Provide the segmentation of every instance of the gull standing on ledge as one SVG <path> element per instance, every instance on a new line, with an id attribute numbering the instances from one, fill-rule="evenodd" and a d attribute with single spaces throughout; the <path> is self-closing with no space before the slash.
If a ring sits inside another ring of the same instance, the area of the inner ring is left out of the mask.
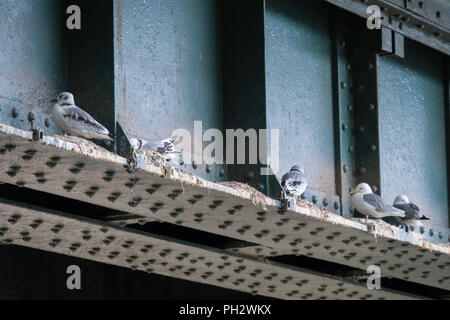
<path id="1" fill-rule="evenodd" d="M 56 102 L 52 111 L 54 121 L 58 127 L 66 133 L 75 136 L 81 137 L 90 140 L 90 139 L 109 140 L 113 141 L 113 135 L 102 125 L 98 122 L 89 114 L 75 105 L 74 98 L 72 94 L 68 92 L 64 92 L 58 95 L 57 100 L 53 100 L 52 102 Z"/>
<path id="2" fill-rule="evenodd" d="M 366 216 L 366 221 L 368 220 L 368 216 L 375 218 L 392 217 L 390 216 L 403 218 L 405 215 L 404 211 L 393 207 L 389 205 L 379 196 L 373 193 L 371 187 L 366 183 L 360 183 L 355 189 L 350 192 L 351 196 L 351 202 L 357 211 Z"/>
<path id="3" fill-rule="evenodd" d="M 305 192 L 307 185 L 307 181 L 304 175 L 304 168 L 296 165 L 291 168 L 289 172 L 283 175 L 281 185 L 284 191 L 287 196 L 301 196 Z"/>
<path id="4" fill-rule="evenodd" d="M 429 220 L 431 219 L 420 213 L 420 208 L 415 204 L 411 202 L 406 195 L 398 195 L 394 201 L 394 207 L 403 210 L 405 213 L 405 217 L 401 219 L 407 226 L 411 226 L 418 227 L 423 226 L 420 220 Z"/>

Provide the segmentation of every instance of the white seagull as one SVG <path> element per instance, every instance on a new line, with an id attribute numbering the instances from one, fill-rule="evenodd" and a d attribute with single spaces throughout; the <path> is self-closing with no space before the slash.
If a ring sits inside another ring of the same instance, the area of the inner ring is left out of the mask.
<path id="1" fill-rule="evenodd" d="M 301 196 L 305 192 L 307 185 L 307 180 L 304 175 L 304 168 L 300 166 L 294 165 L 290 171 L 283 175 L 281 185 L 287 196 Z"/>
<path id="2" fill-rule="evenodd" d="M 403 218 L 405 215 L 404 211 L 387 204 L 381 197 L 373 193 L 371 187 L 366 183 L 360 183 L 355 189 L 350 192 L 351 196 L 351 202 L 357 211 L 366 216 L 366 221 L 369 215 L 374 218 L 393 217 L 399 217 Z"/>
<path id="3" fill-rule="evenodd" d="M 66 133 L 75 136 L 81 137 L 86 139 L 113 140 L 112 135 L 105 127 L 98 122 L 89 114 L 75 105 L 74 98 L 72 94 L 68 92 L 63 92 L 58 95 L 57 99 L 52 101 L 57 103 L 54 106 L 52 111 L 53 119 L 57 126 Z"/>
<path id="4" fill-rule="evenodd" d="M 160 154 L 165 155 L 172 153 L 177 153 L 179 152 L 175 147 L 174 143 L 177 141 L 177 136 L 172 138 L 167 139 L 160 141 L 149 141 L 144 139 L 138 138 L 130 138 L 130 142 L 132 146 L 135 150 L 151 150 Z"/>
<path id="5" fill-rule="evenodd" d="M 405 217 L 401 220 L 408 226 L 418 227 L 423 226 L 421 220 L 431 220 L 428 217 L 420 213 L 420 208 L 415 204 L 410 201 L 407 196 L 402 194 L 396 197 L 394 201 L 394 207 L 403 210 L 405 213 Z"/>

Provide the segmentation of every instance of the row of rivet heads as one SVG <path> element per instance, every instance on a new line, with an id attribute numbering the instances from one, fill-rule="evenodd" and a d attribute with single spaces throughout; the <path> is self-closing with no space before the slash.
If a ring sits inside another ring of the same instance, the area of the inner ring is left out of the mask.
<path id="1" fill-rule="evenodd" d="M 427 30 L 426 26 L 419 20 L 407 15 L 399 14 L 401 13 L 386 14 L 388 8 L 380 6 L 382 13 L 382 19 L 386 21 L 391 28 L 398 28 L 401 32 L 404 28 L 404 22 L 409 26 L 414 29 L 427 31 L 437 38 L 439 38 L 443 35 L 440 31 L 433 28 L 428 27 L 429 30 Z M 435 10 L 434 15 L 437 19 L 441 19 L 443 17 L 443 13 L 439 10 Z M 423 11 L 424 5 L 424 1 L 418 1 L 418 5 Z M 366 0 L 362 2 L 367 2 Z M 407 2 L 412 2 L 411 0 Z"/>

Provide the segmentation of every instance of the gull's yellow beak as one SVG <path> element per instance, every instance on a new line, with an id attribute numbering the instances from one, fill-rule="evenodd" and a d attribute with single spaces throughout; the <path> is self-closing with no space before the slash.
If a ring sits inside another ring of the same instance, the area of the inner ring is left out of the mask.
<path id="1" fill-rule="evenodd" d="M 350 195 L 352 195 L 358 192 L 355 190 L 351 190 L 350 193 Z"/>

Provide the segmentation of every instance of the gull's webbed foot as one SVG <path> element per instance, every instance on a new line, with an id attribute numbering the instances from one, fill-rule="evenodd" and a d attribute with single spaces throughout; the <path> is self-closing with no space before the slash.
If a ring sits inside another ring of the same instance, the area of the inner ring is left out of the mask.
<path id="1" fill-rule="evenodd" d="M 137 167 L 137 156 L 135 151 L 132 147 L 127 157 L 127 163 L 126 168 L 129 173 L 134 173 Z"/>

